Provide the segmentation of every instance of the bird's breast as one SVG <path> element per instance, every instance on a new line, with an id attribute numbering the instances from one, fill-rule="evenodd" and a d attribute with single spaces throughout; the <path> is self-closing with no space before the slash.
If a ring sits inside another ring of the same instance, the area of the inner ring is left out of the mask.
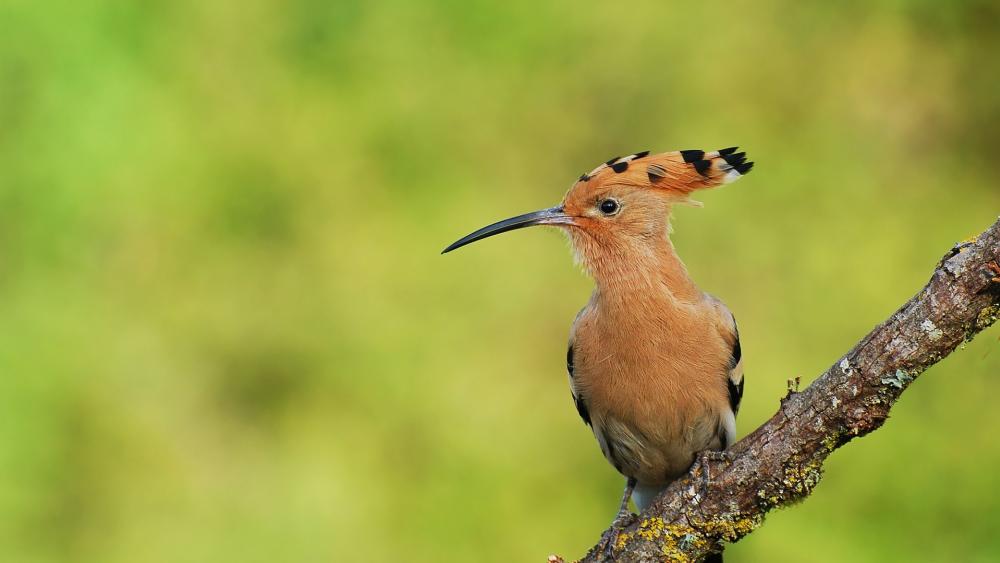
<path id="1" fill-rule="evenodd" d="M 720 416 L 728 406 L 726 379 L 730 350 L 709 321 L 695 308 L 672 318 L 658 318 L 654 315 L 615 322 L 600 318 L 596 311 L 587 311 L 576 321 L 573 337 L 573 375 L 571 379 L 574 395 L 586 404 L 595 435 L 606 457 L 623 473 L 647 483 L 672 479 L 689 467 L 696 452 L 717 447 Z"/>

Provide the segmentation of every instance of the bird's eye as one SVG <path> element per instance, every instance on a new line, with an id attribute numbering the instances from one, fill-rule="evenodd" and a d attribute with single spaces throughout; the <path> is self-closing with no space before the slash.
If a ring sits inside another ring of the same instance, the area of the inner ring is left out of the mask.
<path id="1" fill-rule="evenodd" d="M 619 206 L 618 202 L 613 199 L 605 199 L 600 203 L 599 207 L 601 212 L 606 215 L 612 215 L 619 211 Z"/>

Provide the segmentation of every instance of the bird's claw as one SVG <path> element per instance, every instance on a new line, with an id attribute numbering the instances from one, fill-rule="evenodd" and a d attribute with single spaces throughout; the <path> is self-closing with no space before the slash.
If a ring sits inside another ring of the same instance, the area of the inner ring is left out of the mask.
<path id="1" fill-rule="evenodd" d="M 612 529 L 622 530 L 631 524 L 637 516 L 627 509 L 618 513 L 611 525 Z"/>
<path id="2" fill-rule="evenodd" d="M 610 556 L 613 554 L 614 547 L 617 545 L 620 534 L 633 522 L 636 516 L 628 510 L 624 510 L 619 512 L 611 524 L 610 528 L 603 533 L 600 540 L 595 548 L 596 552 L 600 553 L 604 553 Z"/>

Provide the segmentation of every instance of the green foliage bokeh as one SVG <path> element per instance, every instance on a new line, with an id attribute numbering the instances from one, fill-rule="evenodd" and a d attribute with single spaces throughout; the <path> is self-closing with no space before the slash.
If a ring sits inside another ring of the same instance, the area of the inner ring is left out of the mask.
<path id="1" fill-rule="evenodd" d="M 696 280 L 728 303 L 740 322 L 748 378 L 740 429 L 747 433 L 773 413 L 790 377 L 813 378 L 920 287 L 945 249 L 990 224 L 1000 211 L 1000 63 L 1000 11 L 994 3 L 972 1 L 632 3 L 438 1 L 52 2 L 9 0 L 0 5 L 0 520 L 0 561 L 87 562 L 541 561 L 549 552 L 578 557 L 611 519 L 622 484 L 573 410 L 563 373 L 567 329 L 591 290 L 557 234 L 536 229 L 502 236 L 442 258 L 445 244 L 493 220 L 555 204 L 575 177 L 614 154 L 741 145 L 758 164 L 752 175 L 734 185 L 702 196 L 706 208 L 677 210 L 675 242 Z M 1000 354 L 996 327 L 928 372 L 901 400 L 886 428 L 834 454 L 816 494 L 727 551 L 729 561 L 989 561 L 1000 557 L 997 430 Z"/>

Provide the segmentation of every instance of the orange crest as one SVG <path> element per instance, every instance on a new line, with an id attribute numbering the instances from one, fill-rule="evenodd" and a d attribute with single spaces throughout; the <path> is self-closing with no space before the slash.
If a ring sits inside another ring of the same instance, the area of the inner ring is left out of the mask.
<path id="1" fill-rule="evenodd" d="M 616 184 L 672 190 L 681 194 L 688 194 L 696 190 L 714 187 L 734 181 L 749 172 L 753 166 L 753 162 L 747 162 L 745 152 L 736 152 L 736 146 L 715 151 L 691 150 L 674 151 L 652 155 L 645 151 L 628 156 L 612 158 L 589 173 L 581 176 L 574 188 L 581 183 L 600 185 L 612 183 Z"/>

